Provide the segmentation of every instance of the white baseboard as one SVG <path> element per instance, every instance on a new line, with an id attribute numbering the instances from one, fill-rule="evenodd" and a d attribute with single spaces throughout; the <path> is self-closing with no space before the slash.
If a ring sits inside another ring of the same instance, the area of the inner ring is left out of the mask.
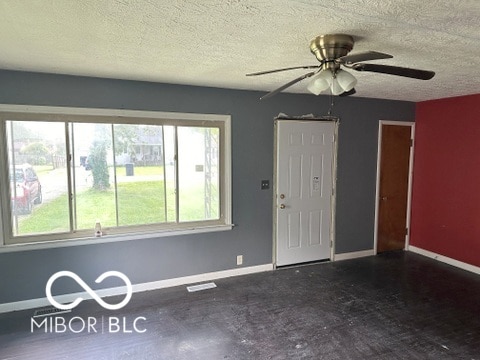
<path id="1" fill-rule="evenodd" d="M 366 250 L 354 252 L 335 254 L 334 257 L 333 261 L 338 261 L 352 259 L 363 257 L 371 256 L 375 255 L 374 249 L 370 249 L 372 250 Z"/>
<path id="2" fill-rule="evenodd" d="M 474 273 L 480 274 L 480 267 L 475 266 L 470 264 L 453 259 L 446 256 L 442 255 L 410 245 L 407 250 L 442 262 Z"/>
<path id="3" fill-rule="evenodd" d="M 132 285 L 132 289 L 134 293 L 171 287 L 195 283 L 236 276 L 269 271 L 273 270 L 273 264 L 260 265 L 200 274 L 139 284 Z M 46 297 L 0 304 L 0 313 L 31 309 L 51 305 Z M 84 300 L 93 298 L 86 292 L 79 292 L 59 296 L 55 296 L 55 300 L 60 303 L 69 303 L 81 296 Z M 125 294 L 125 287 L 119 287 L 97 290 L 94 292 L 101 297 L 106 297 Z"/>

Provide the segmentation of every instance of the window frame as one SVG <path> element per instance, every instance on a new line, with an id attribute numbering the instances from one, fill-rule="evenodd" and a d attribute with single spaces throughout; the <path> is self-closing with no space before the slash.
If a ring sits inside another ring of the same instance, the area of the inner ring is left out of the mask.
<path id="1" fill-rule="evenodd" d="M 0 231 L 2 238 L 0 245 L 0 252 L 18 249 L 80 245 L 137 239 L 220 231 L 232 229 L 231 162 L 231 116 L 220 114 L 206 114 L 110 109 L 9 105 L 0 105 L 0 146 L 3 154 L 0 158 L 1 176 L 0 181 L 4 184 L 9 184 L 8 175 L 8 158 L 6 128 L 6 121 L 54 121 L 64 123 L 94 123 L 117 124 L 150 125 L 190 126 L 199 127 L 218 127 L 220 131 L 219 157 L 220 173 L 219 189 L 220 215 L 218 220 L 210 220 L 134 226 L 122 226 L 107 228 L 107 234 L 101 237 L 94 237 L 94 231 L 81 230 L 58 233 L 31 235 L 13 236 L 12 225 L 12 215 L 10 209 L 10 186 L 1 186 L 0 191 L 1 216 Z M 71 166 L 70 151 L 67 153 L 67 166 Z"/>

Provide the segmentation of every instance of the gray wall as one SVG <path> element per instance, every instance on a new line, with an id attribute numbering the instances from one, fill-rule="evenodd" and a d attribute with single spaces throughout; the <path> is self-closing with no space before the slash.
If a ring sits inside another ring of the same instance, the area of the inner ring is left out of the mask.
<path id="1" fill-rule="evenodd" d="M 292 115 L 312 114 L 325 115 L 329 109 L 330 96 L 280 94 L 265 101 L 259 101 L 259 92 L 80 77 L 9 71 L 0 71 L 0 104 L 17 104 L 82 107 L 205 113 L 232 114 L 233 223 L 237 225 L 231 231 L 120 242 L 18 252 L 0 253 L 0 303 L 44 297 L 46 280 L 56 271 L 72 270 L 90 285 L 99 274 L 109 270 L 117 270 L 125 273 L 134 284 L 221 270 L 236 268 L 236 255 L 244 254 L 244 266 L 272 263 L 272 190 L 260 190 L 260 180 L 265 179 L 273 180 L 273 119 L 280 111 Z M 341 253 L 372 249 L 373 243 L 378 120 L 414 121 L 415 103 L 359 98 L 336 98 L 333 114 L 340 117 L 338 160 L 336 239 L 336 252 Z M 56 293 L 81 291 L 73 281 L 57 284 Z"/>

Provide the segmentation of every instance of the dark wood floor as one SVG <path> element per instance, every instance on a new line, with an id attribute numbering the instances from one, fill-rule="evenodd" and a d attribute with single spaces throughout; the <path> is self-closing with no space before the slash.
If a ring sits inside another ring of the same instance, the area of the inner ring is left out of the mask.
<path id="1" fill-rule="evenodd" d="M 217 288 L 188 294 L 184 286 L 135 294 L 125 308 L 114 312 L 104 310 L 94 301 L 84 302 L 65 317 L 67 321 L 72 317 L 106 319 L 112 316 L 126 320 L 126 331 L 133 330 L 132 323 L 137 317 L 146 317 L 137 323 L 139 330 L 147 329 L 144 333 L 79 332 L 45 333 L 43 328 L 30 331 L 32 310 L 0 315 L 0 359 L 209 359 L 480 359 L 480 276 L 445 265 L 415 254 L 399 252 L 335 263 L 327 263 L 283 269 L 271 272 L 217 280 Z M 81 329 L 81 320 L 72 323 L 74 331 Z"/>

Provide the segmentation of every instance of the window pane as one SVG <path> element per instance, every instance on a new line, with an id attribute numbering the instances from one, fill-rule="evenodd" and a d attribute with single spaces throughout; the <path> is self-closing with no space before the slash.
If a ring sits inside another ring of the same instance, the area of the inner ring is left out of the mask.
<path id="1" fill-rule="evenodd" d="M 164 146 L 165 154 L 164 152 L 165 164 L 165 183 L 166 197 L 167 219 L 168 222 L 176 222 L 176 192 L 175 175 L 176 177 L 175 168 L 175 126 L 163 126 L 164 132 Z"/>
<path id="2" fill-rule="evenodd" d="M 163 156 L 164 158 L 162 126 L 144 125 L 114 125 L 117 192 L 119 226 L 159 223 L 166 221 L 166 211 L 164 169 Z"/>
<path id="3" fill-rule="evenodd" d="M 179 221 L 195 221 L 217 219 L 219 218 L 219 128 L 190 127 L 178 127 L 178 146 L 179 200 Z"/>
<path id="4" fill-rule="evenodd" d="M 111 132 L 112 126 L 108 124 L 75 123 L 73 126 L 73 138 L 75 162 L 74 166 L 75 192 L 75 211 L 76 229 L 79 230 L 91 229 L 93 233 L 96 222 L 99 221 L 103 227 L 108 226 L 116 226 L 117 222 L 117 218 L 115 202 L 114 169 L 113 164 L 112 139 Z"/>
<path id="5" fill-rule="evenodd" d="M 66 154 L 65 127 L 64 123 L 21 121 L 7 121 L 8 163 L 10 182 L 12 227 L 14 236 L 34 234 L 66 232 L 70 230 L 69 219 L 68 188 L 68 181 L 66 165 Z"/>
<path id="6" fill-rule="evenodd" d="M 220 169 L 223 152 L 228 155 L 230 137 L 229 116 L 210 116 L 203 114 L 189 114 L 140 112 L 132 117 L 129 111 L 116 110 L 111 113 L 90 109 L 56 108 L 51 112 L 41 108 L 29 107 L 15 113 L 0 111 L 1 128 L 5 131 L 5 138 L 1 142 L 7 152 L 0 162 L 6 186 L 0 187 L 3 192 L 1 198 L 6 200 L 4 218 L 8 222 L 0 226 L 10 233 L 5 235 L 4 244 L 26 243 L 94 237 L 99 222 L 105 235 L 131 234 L 140 231 L 191 231 L 195 221 L 195 227 L 230 224 L 230 168 Z M 226 200 L 220 198 L 221 193 L 227 194 Z M 226 134 L 226 140 L 219 138 Z"/>

